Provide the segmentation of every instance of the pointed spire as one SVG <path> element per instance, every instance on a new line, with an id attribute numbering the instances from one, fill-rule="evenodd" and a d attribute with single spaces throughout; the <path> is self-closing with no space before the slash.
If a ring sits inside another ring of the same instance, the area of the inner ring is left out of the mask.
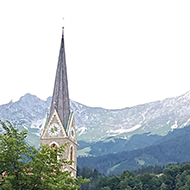
<path id="1" fill-rule="evenodd" d="M 62 36 L 64 36 L 64 27 L 62 27 Z"/>
<path id="2" fill-rule="evenodd" d="M 62 36 L 60 50 L 59 55 L 57 68 L 55 80 L 54 88 L 51 106 L 50 111 L 50 115 L 49 117 L 50 119 L 53 114 L 54 110 L 56 110 L 65 129 L 66 130 L 69 118 L 70 113 L 69 98 L 68 84 L 67 77 L 66 58 L 65 54 L 64 37 L 64 26 L 62 29 Z"/>

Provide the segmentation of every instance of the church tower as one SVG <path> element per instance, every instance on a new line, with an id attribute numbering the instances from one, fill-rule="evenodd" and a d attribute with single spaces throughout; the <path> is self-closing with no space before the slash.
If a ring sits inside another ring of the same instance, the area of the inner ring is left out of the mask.
<path id="1" fill-rule="evenodd" d="M 63 156 L 66 160 L 73 161 L 72 165 L 65 165 L 62 170 L 67 170 L 72 172 L 71 175 L 75 177 L 76 176 L 77 156 L 77 144 L 76 131 L 74 117 L 74 113 L 70 111 L 69 96 L 67 76 L 66 62 L 64 42 L 64 27 L 62 33 L 61 45 L 59 55 L 57 68 L 54 87 L 51 106 L 49 116 L 48 114 L 46 122 L 41 138 L 41 145 L 48 145 L 52 147 L 59 146 L 67 143 L 67 148 L 66 146 L 65 152 Z"/>

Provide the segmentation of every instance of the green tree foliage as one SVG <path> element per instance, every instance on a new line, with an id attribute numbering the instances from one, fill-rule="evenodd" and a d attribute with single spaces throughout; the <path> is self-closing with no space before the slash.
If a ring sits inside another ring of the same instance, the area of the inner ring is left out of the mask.
<path id="1" fill-rule="evenodd" d="M 91 179 L 88 182 L 81 184 L 80 190 L 94 190 L 99 189 L 98 187 L 98 183 L 100 183 L 101 179 L 102 178 L 104 177 L 100 172 L 95 169 L 93 170 L 89 167 L 85 167 L 81 169 L 79 167 L 77 170 L 77 176 L 83 176 L 81 177 Z M 102 182 L 105 183 L 105 180 Z M 104 185 L 100 185 L 101 187 Z M 105 178 L 107 179 L 106 176 Z"/>
<path id="2" fill-rule="evenodd" d="M 186 164 L 169 165 L 165 168 L 164 168 L 163 173 L 158 174 L 154 174 L 150 171 L 157 171 L 159 167 L 155 165 L 155 169 L 148 167 L 147 169 L 142 167 L 142 171 L 138 170 L 138 172 L 134 171 L 127 170 L 122 173 L 121 175 L 117 175 L 107 176 L 101 174 L 97 171 L 95 172 L 88 167 L 89 168 L 84 168 L 80 170 L 82 176 L 84 174 L 90 177 L 91 181 L 87 184 L 82 184 L 80 190 L 102 190 L 106 189 L 111 190 L 163 190 L 190 190 L 190 164 L 188 163 L 184 163 Z M 97 175 L 94 175 L 94 173 L 97 173 Z M 141 173 L 144 171 L 146 173 Z M 96 178 L 92 177 L 96 176 Z M 148 173 L 149 170 L 150 172 Z"/>
<path id="3" fill-rule="evenodd" d="M 163 166 L 157 166 L 159 165 L 151 166 L 152 165 L 149 166 L 140 168 L 140 169 L 133 171 L 137 174 L 150 173 L 154 174 L 158 174 L 163 173 L 163 171 L 165 167 Z"/>
<path id="4" fill-rule="evenodd" d="M 38 150 L 33 147 L 28 146 L 24 141 L 27 135 L 26 131 L 22 131 L 20 132 L 12 126 L 10 122 L 5 123 L 0 121 L 0 123 L 4 129 L 4 133 L 0 135 L 0 172 L 1 176 L 0 181 L 0 189 L 19 190 L 53 190 L 59 189 L 68 190 L 75 190 L 80 187 L 80 183 L 85 181 L 81 177 L 75 178 L 70 176 L 70 172 L 66 171 L 61 171 L 61 167 L 65 164 L 71 164 L 67 161 L 61 158 L 64 153 L 64 149 L 66 145 L 58 147 L 56 151 L 48 146 L 42 146 L 40 150 Z"/>
<path id="5" fill-rule="evenodd" d="M 99 190 L 112 190 L 108 187 L 104 187 Z"/>

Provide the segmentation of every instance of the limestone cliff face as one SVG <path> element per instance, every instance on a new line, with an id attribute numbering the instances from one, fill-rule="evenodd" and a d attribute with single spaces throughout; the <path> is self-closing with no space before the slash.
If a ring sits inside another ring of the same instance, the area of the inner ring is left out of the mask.
<path id="1" fill-rule="evenodd" d="M 140 134 L 148 132 L 151 134 L 155 134 L 164 135 L 176 128 L 181 128 L 190 124 L 190 92 L 187 92 L 186 94 L 176 97 L 140 105 L 134 107 L 116 110 L 109 110 L 101 108 L 96 108 L 88 107 L 70 100 L 70 106 L 72 111 L 74 111 L 78 140 L 83 140 L 89 142 L 95 142 L 106 139 L 109 137 L 129 138 L 134 134 Z M 51 98 L 44 101 L 31 94 L 26 94 L 16 102 L 12 102 L 0 106 L 0 119 L 4 121 L 9 120 L 20 129 L 24 129 L 28 130 L 28 141 L 35 146 L 39 145 L 39 137 L 43 128 L 46 115 L 50 106 Z"/>

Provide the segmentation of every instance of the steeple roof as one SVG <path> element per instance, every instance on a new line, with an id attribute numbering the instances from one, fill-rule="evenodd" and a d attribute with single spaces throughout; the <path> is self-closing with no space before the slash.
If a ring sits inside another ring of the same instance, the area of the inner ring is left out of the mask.
<path id="1" fill-rule="evenodd" d="M 67 77 L 66 58 L 65 54 L 64 37 L 64 28 L 62 28 L 62 36 L 60 50 L 59 55 L 57 68 L 54 86 L 52 101 L 51 105 L 49 118 L 51 118 L 54 112 L 54 110 L 56 110 L 64 128 L 66 130 L 69 118 L 70 112 L 69 98 L 68 83 Z"/>

